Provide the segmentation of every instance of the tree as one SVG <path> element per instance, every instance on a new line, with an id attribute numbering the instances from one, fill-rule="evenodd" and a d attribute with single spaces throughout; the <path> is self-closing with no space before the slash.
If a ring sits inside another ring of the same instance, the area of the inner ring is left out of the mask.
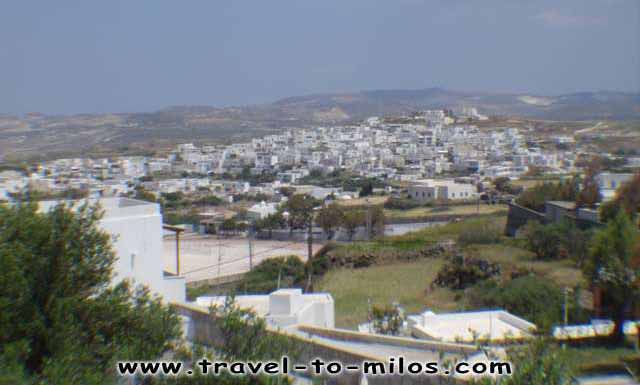
<path id="1" fill-rule="evenodd" d="M 592 244 L 589 258 L 584 267 L 584 273 L 593 285 L 602 289 L 609 305 L 615 325 L 612 341 L 621 344 L 624 340 L 623 326 L 627 312 L 635 300 L 639 299 L 640 255 L 638 255 L 640 238 L 640 232 L 624 212 L 619 212 L 615 218 L 608 223 L 606 227 L 595 234 Z"/>
<path id="2" fill-rule="evenodd" d="M 38 213 L 36 204 L 0 205 L 0 372 L 6 376 L 25 379 L 26 384 L 32 382 L 58 384 L 101 384 L 112 380 L 116 360 L 154 360 L 173 347 L 171 341 L 180 335 L 180 324 L 177 314 L 143 288 L 134 289 L 125 281 L 111 286 L 112 270 L 115 256 L 111 248 L 110 236 L 99 229 L 98 224 L 101 214 L 98 208 L 85 205 L 75 211 L 61 204 L 47 213 Z"/>
<path id="3" fill-rule="evenodd" d="M 334 235 L 336 227 L 337 229 L 343 221 L 344 211 L 340 205 L 333 203 L 318 211 L 318 213 L 315 219 L 317 225 L 321 227 L 327 236 L 328 239 L 332 239 Z"/>
<path id="4" fill-rule="evenodd" d="M 238 222 L 233 218 L 229 218 L 225 220 L 224 220 L 220 227 L 221 230 L 226 233 L 236 233 L 238 230 Z"/>
<path id="5" fill-rule="evenodd" d="M 539 212 L 543 212 L 545 208 L 545 202 L 550 200 L 575 201 L 578 193 L 580 190 L 580 182 L 578 178 L 574 177 L 556 183 L 546 182 L 523 191 L 516 200 L 516 203 L 523 206 Z"/>
<path id="6" fill-rule="evenodd" d="M 374 305 L 372 309 L 372 325 L 375 332 L 379 334 L 392 335 L 399 335 L 403 322 L 402 314 L 397 306 L 382 306 Z"/>
<path id="7" fill-rule="evenodd" d="M 369 196 L 373 194 L 373 188 L 374 188 L 373 184 L 371 180 L 367 180 L 363 182 L 363 183 L 359 193 L 359 197 L 364 197 Z"/>
<path id="8" fill-rule="evenodd" d="M 286 202 L 286 209 L 289 213 L 289 225 L 291 229 L 304 229 L 311 225 L 314 213 L 313 210 L 318 204 L 317 200 L 311 196 L 306 194 L 295 194 Z"/>
<path id="9" fill-rule="evenodd" d="M 602 200 L 602 197 L 596 177 L 600 170 L 600 163 L 594 158 L 588 165 L 586 170 L 584 179 L 582 183 L 582 188 L 576 199 L 576 208 L 583 207 L 591 207 Z"/>
<path id="10" fill-rule="evenodd" d="M 524 237 L 529 250 L 535 253 L 537 258 L 543 260 L 555 259 L 559 256 L 562 243 L 562 239 L 558 231 L 557 226 L 553 225 L 543 225 L 536 221 L 529 221 L 525 226 L 523 230 Z"/>
<path id="11" fill-rule="evenodd" d="M 281 212 L 277 212 L 269 215 L 262 219 L 257 220 L 255 224 L 256 230 L 268 230 L 268 237 L 271 238 L 272 236 L 272 231 L 275 229 L 282 228 L 285 224 L 285 220 Z"/>
<path id="12" fill-rule="evenodd" d="M 342 222 L 342 226 L 348 234 L 349 241 L 352 240 L 358 227 L 364 224 L 364 220 L 365 220 L 364 216 L 362 212 L 358 210 L 349 210 L 344 213 Z"/>
<path id="13" fill-rule="evenodd" d="M 370 222 L 369 235 L 369 239 L 373 238 L 377 236 L 383 236 L 385 229 L 385 218 L 383 206 L 379 205 L 368 209 L 368 214 Z"/>
<path id="14" fill-rule="evenodd" d="M 516 346 L 508 350 L 508 357 L 513 369 L 513 373 L 509 376 L 504 376 L 497 380 L 491 379 L 486 377 L 474 383 L 476 385 L 491 385 L 495 384 L 506 385 L 569 385 L 574 383 L 566 358 L 561 353 L 553 342 L 539 336 L 523 347 Z"/>
<path id="15" fill-rule="evenodd" d="M 492 180 L 496 190 L 503 193 L 508 194 L 516 194 L 523 190 L 515 186 L 511 183 L 510 178 L 506 177 L 498 177 Z"/>

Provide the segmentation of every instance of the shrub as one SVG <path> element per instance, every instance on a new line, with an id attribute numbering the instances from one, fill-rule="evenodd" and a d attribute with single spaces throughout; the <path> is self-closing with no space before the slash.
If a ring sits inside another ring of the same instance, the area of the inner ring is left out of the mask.
<path id="1" fill-rule="evenodd" d="M 421 204 L 418 202 L 410 199 L 396 198 L 389 198 L 384 204 L 384 209 L 388 209 L 407 210 L 416 208 L 421 207 Z"/>
<path id="2" fill-rule="evenodd" d="M 550 280 L 539 276 L 527 275 L 509 281 L 504 284 L 500 285 L 494 281 L 489 281 L 481 283 L 472 288 L 467 294 L 470 303 L 476 306 L 487 307 L 496 307 L 504 309 L 516 315 L 527 319 L 543 329 L 547 329 L 552 325 L 562 320 L 563 295 L 561 289 Z"/>
<path id="3" fill-rule="evenodd" d="M 306 275 L 304 263 L 296 256 L 291 256 L 287 257 L 271 258 L 261 262 L 245 275 L 239 287 L 249 293 L 270 293 L 278 288 L 278 281 L 280 281 L 280 287 L 286 287 L 299 286 L 304 284 Z"/>
<path id="4" fill-rule="evenodd" d="M 490 262 L 484 259 L 474 258 L 466 258 L 461 254 L 450 259 L 450 261 L 442 267 L 433 283 L 438 286 L 445 287 L 456 290 L 465 289 L 487 279 L 500 275 L 501 271 L 499 264 Z"/>
<path id="5" fill-rule="evenodd" d="M 403 322 L 402 315 L 397 306 L 376 306 L 374 305 L 372 310 L 373 328 L 376 333 L 390 335 L 398 335 L 401 329 Z"/>
<path id="6" fill-rule="evenodd" d="M 543 260 L 555 259 L 559 257 L 562 244 L 562 238 L 556 225 L 543 225 L 536 221 L 529 221 L 523 229 L 523 234 L 526 241 L 526 248 L 535 253 L 537 258 Z"/>

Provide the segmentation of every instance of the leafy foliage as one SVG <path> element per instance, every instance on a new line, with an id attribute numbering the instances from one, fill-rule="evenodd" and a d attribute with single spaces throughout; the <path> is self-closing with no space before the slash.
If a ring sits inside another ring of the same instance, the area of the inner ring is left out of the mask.
<path id="1" fill-rule="evenodd" d="M 21 204 L 16 206 L 0 205 L 0 371 L 8 378 L 55 384 L 100 384 L 110 381 L 115 360 L 137 359 L 155 359 L 173 347 L 171 341 L 180 335 L 179 321 L 175 312 L 164 305 L 144 288 L 132 289 L 126 281 L 111 287 L 112 267 L 115 257 L 111 249 L 110 236 L 100 230 L 97 225 L 101 215 L 99 209 L 85 205 L 75 211 L 61 204 L 47 213 L 38 213 L 34 204 Z"/>
<path id="2" fill-rule="evenodd" d="M 595 234 L 592 244 L 589 258 L 584 266 L 584 273 L 592 283 L 604 291 L 616 325 L 613 337 L 617 342 L 622 342 L 624 338 L 622 327 L 626 317 L 626 310 L 631 303 L 640 299 L 640 232 L 625 213 L 620 211 L 615 218 L 608 223 L 606 227 Z"/>
<path id="3" fill-rule="evenodd" d="M 333 238 L 336 228 L 340 226 L 343 221 L 344 211 L 341 206 L 335 203 L 334 203 L 322 208 L 318 213 L 315 219 L 317 225 L 321 227 L 329 239 Z"/>
<path id="4" fill-rule="evenodd" d="M 313 209 L 320 204 L 316 199 L 309 195 L 305 194 L 295 194 L 286 202 L 286 209 L 289 214 L 289 226 L 293 229 L 299 229 L 306 228 L 311 224 L 314 214 Z"/>
<path id="5" fill-rule="evenodd" d="M 374 331 L 379 334 L 392 335 L 398 335 L 403 323 L 403 318 L 398 306 L 382 306 L 374 305 L 372 308 L 372 319 Z"/>
<path id="6" fill-rule="evenodd" d="M 572 384 L 572 374 L 568 367 L 567 363 L 558 349 L 552 342 L 542 338 L 536 338 L 523 348 L 519 347 L 514 347 L 508 351 L 508 356 L 513 368 L 513 375 L 502 377 L 499 381 L 485 378 L 474 383 L 477 385 L 490 385 L 499 383 L 501 385 L 567 385 Z"/>
<path id="7" fill-rule="evenodd" d="M 274 359 L 279 360 L 283 354 L 295 355 L 295 346 L 290 339 L 282 335 L 272 333 L 267 330 L 265 320 L 254 312 L 250 310 L 239 308 L 232 297 L 228 297 L 223 307 L 215 307 L 211 310 L 211 314 L 219 328 L 222 336 L 219 351 L 221 358 L 228 361 L 238 360 L 253 361 Z"/>
<path id="8" fill-rule="evenodd" d="M 462 290 L 474 285 L 481 281 L 500 275 L 501 271 L 499 264 L 490 262 L 484 259 L 469 257 L 462 255 L 457 255 L 449 260 L 441 269 L 433 282 L 437 286 L 450 288 L 456 290 Z"/>
<path id="9" fill-rule="evenodd" d="M 396 198 L 392 197 L 387 200 L 384 204 L 384 208 L 386 209 L 407 210 L 417 208 L 423 206 L 420 202 L 412 199 L 402 198 Z"/>
<path id="10" fill-rule="evenodd" d="M 365 221 L 364 213 L 358 210 L 350 210 L 345 212 L 343 216 L 342 226 L 348 235 L 350 241 L 353 237 L 358 227 L 364 225 Z"/>
<path id="11" fill-rule="evenodd" d="M 602 200 L 602 197 L 596 177 L 600 169 L 600 163 L 594 159 L 589 164 L 586 170 L 581 190 L 576 198 L 576 207 L 591 207 Z"/>
<path id="12" fill-rule="evenodd" d="M 561 289 L 552 282 L 542 277 L 527 275 L 510 280 L 503 284 L 499 284 L 495 281 L 487 281 L 479 284 L 471 289 L 468 294 L 469 301 L 474 305 L 480 307 L 501 308 L 526 319 L 534 323 L 543 329 L 547 329 L 553 324 L 562 320 L 563 295 Z"/>
<path id="13" fill-rule="evenodd" d="M 291 287 L 303 285 L 305 278 L 305 264 L 296 256 L 289 256 L 287 257 L 280 257 L 267 259 L 261 262 L 245 275 L 239 287 L 249 293 L 269 293 L 275 290 L 279 287 Z"/>
<path id="14" fill-rule="evenodd" d="M 526 243 L 528 249 L 535 253 L 537 258 L 543 260 L 548 260 L 558 258 L 562 239 L 557 230 L 556 225 L 544 225 L 536 221 L 529 221 L 523 229 L 523 232 Z"/>
<path id="15" fill-rule="evenodd" d="M 522 192 L 516 200 L 516 203 L 523 206 L 539 212 L 543 212 L 545 208 L 545 202 L 548 201 L 558 200 L 563 201 L 575 201 L 580 188 L 580 181 L 576 178 L 571 178 L 558 183 L 546 182 L 535 186 Z"/>

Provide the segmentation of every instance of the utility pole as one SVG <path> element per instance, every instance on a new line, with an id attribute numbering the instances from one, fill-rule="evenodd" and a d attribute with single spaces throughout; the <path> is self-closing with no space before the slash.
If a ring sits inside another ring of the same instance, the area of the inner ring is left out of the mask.
<path id="1" fill-rule="evenodd" d="M 564 319 L 564 326 L 566 327 L 568 324 L 568 300 L 569 288 L 565 286 L 564 289 L 564 303 L 563 307 Z"/>
<path id="2" fill-rule="evenodd" d="M 218 234 L 218 268 L 217 275 L 218 279 L 220 277 L 221 269 L 222 258 L 221 247 L 220 237 Z"/>
<path id="3" fill-rule="evenodd" d="M 251 235 L 252 237 L 251 231 L 253 230 L 249 229 L 248 235 L 247 237 L 248 241 L 249 253 L 249 267 L 251 271 L 253 267 L 253 251 L 252 240 Z"/>
<path id="4" fill-rule="evenodd" d="M 370 198 L 366 198 L 367 205 L 366 218 L 366 224 L 367 240 L 371 240 L 372 226 L 371 204 L 371 203 L 369 199 Z"/>
<path id="5" fill-rule="evenodd" d="M 307 283 L 306 292 L 310 291 L 312 277 L 313 273 L 312 269 L 313 247 L 313 234 L 312 229 L 314 216 L 312 211 L 309 218 L 308 225 L 307 241 L 308 247 L 308 262 L 309 270 Z"/>
<path id="6" fill-rule="evenodd" d="M 312 261 L 311 260 L 313 256 L 313 234 L 312 230 L 313 224 L 313 220 L 312 217 L 309 221 L 308 228 L 307 240 L 308 246 L 308 261 Z"/>
<path id="7" fill-rule="evenodd" d="M 568 323 L 568 300 L 569 288 L 565 286 L 563 291 L 564 293 L 563 313 L 564 323 L 564 331 L 566 334 Z M 566 345 L 564 342 L 562 345 L 562 350 L 566 349 Z"/>

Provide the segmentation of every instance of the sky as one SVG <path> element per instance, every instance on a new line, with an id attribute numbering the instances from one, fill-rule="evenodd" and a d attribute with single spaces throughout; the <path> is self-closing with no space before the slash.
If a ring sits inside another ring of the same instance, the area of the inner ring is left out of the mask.
<path id="1" fill-rule="evenodd" d="M 598 90 L 640 92 L 640 0 L 213 0 L 22 0 L 4 3 L 0 9 L 0 113 L 41 112 L 55 114 L 151 111 L 173 105 L 201 105 L 224 106 L 266 103 L 283 97 L 319 93 L 382 89 L 413 89 L 439 87 L 463 91 L 519 92 L 537 95 L 545 95 Z"/>

